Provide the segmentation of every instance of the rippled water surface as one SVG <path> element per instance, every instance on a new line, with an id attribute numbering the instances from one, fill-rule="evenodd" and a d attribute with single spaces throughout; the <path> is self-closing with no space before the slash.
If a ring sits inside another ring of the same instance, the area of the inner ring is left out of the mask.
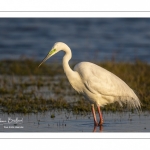
<path id="1" fill-rule="evenodd" d="M 144 112 L 140 115 L 127 112 L 121 113 L 110 113 L 103 112 L 104 120 L 104 124 L 100 129 L 99 127 L 95 128 L 94 129 L 92 114 L 90 113 L 86 115 L 73 115 L 70 111 L 70 113 L 63 111 L 52 111 L 54 112 L 50 112 L 42 113 L 25 115 L 17 114 L 0 114 L 0 119 L 1 117 L 0 124 L 0 132 L 94 132 L 92 131 L 99 132 L 150 132 L 150 117 L 149 112 Z M 13 120 L 18 120 L 18 123 L 14 123 Z M 51 119 L 52 114 L 56 117 L 52 118 Z M 6 121 L 5 123 L 3 122 L 2 124 L 2 121 Z M 98 114 L 97 117 L 98 119 Z"/>

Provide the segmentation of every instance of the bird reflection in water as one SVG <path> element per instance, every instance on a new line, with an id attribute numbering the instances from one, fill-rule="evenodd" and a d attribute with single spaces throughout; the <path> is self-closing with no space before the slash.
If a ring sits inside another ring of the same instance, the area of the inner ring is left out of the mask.
<path id="1" fill-rule="evenodd" d="M 102 132 L 103 130 L 103 125 L 99 125 L 101 126 L 96 127 L 98 126 L 94 126 L 93 132 L 96 132 L 97 128 L 99 128 L 99 132 Z"/>

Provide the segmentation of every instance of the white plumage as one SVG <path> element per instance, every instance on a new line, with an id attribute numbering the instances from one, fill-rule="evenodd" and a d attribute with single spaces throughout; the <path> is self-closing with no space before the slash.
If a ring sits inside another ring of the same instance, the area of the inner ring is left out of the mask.
<path id="1" fill-rule="evenodd" d="M 132 89 L 122 80 L 114 74 L 99 66 L 89 62 L 81 62 L 74 67 L 74 69 L 79 75 L 82 81 L 83 87 L 84 85 L 84 90 L 79 92 L 83 93 L 88 99 L 92 101 L 98 105 L 103 106 L 109 103 L 112 103 L 116 101 L 122 106 L 123 103 L 125 103 L 131 108 L 139 108 L 140 106 L 140 102 L 138 98 Z"/>
<path id="2" fill-rule="evenodd" d="M 71 50 L 70 49 L 66 44 L 61 42 L 56 42 L 53 47 L 46 57 L 41 63 L 39 66 L 49 58 L 53 55 L 62 50 L 66 53 L 63 58 L 63 65 L 64 71 L 70 83 L 74 89 L 78 92 L 82 94 L 91 102 L 92 106 L 92 111 L 94 119 L 94 123 L 96 126 L 98 125 L 93 104 L 96 104 L 97 106 L 100 119 L 99 125 L 103 125 L 103 119 L 102 114 L 100 110 L 100 106 L 104 107 L 103 106 L 110 103 L 116 102 L 117 101 L 122 107 L 125 103 L 128 107 L 133 108 L 140 109 L 141 105 L 140 106 L 140 101 L 139 99 L 131 88 L 122 80 L 118 77 L 112 73 L 101 67 L 95 64 L 88 62 L 83 62 L 79 63 L 74 67 L 74 71 L 71 69 L 68 63 L 72 56 Z"/>

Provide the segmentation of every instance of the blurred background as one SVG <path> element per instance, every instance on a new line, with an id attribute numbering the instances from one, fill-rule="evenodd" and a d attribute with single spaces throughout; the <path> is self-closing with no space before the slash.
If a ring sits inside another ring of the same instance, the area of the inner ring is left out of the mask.
<path id="1" fill-rule="evenodd" d="M 73 55 L 71 62 L 86 61 L 91 61 L 98 62 L 111 60 L 129 62 L 134 62 L 136 59 L 150 63 L 150 18 L 85 18 L 0 18 L 0 60 L 10 59 L 14 59 L 31 58 L 35 60 L 40 61 L 45 57 L 55 42 L 61 41 L 64 42 L 71 48 Z M 63 52 L 61 52 L 56 55 L 52 57 L 49 61 L 61 61 L 63 56 Z"/>

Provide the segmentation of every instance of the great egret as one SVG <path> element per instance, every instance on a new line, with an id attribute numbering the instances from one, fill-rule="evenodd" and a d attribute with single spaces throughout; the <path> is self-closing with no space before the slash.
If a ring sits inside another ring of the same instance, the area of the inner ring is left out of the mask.
<path id="1" fill-rule="evenodd" d="M 95 126 L 102 125 L 103 123 L 103 119 L 101 111 L 100 106 L 102 107 L 108 103 L 112 103 L 116 101 L 117 101 L 122 107 L 124 102 L 128 106 L 132 108 L 136 108 L 138 109 L 141 107 L 139 98 L 136 95 L 132 89 L 122 80 L 118 77 L 112 73 L 101 67 L 95 64 L 88 62 L 81 62 L 75 65 L 74 70 L 71 69 L 68 63 L 72 56 L 71 50 L 65 43 L 61 42 L 56 42 L 50 51 L 40 64 L 39 66 L 41 66 L 43 62 L 44 62 L 52 56 L 58 52 L 62 50 L 66 53 L 63 58 L 63 65 L 64 71 L 70 83 L 75 90 L 79 93 L 83 94 L 87 100 L 88 99 L 91 103 L 91 107 L 94 120 L 94 124 Z M 94 104 L 97 106 L 100 120 L 98 125 L 95 113 Z"/>

